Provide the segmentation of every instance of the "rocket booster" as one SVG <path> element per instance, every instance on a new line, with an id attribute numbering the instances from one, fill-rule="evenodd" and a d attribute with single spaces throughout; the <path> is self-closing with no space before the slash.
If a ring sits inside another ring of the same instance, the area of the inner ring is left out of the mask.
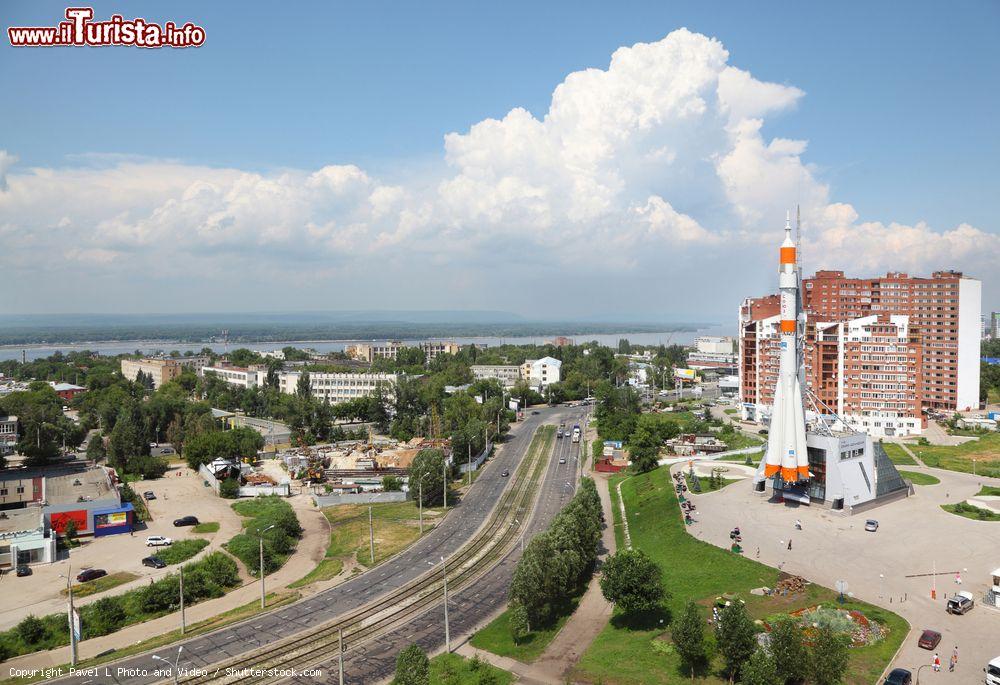
<path id="1" fill-rule="evenodd" d="M 786 482 L 793 483 L 807 480 L 809 476 L 803 398 L 799 369 L 800 363 L 798 352 L 799 276 L 797 265 L 796 245 L 792 239 L 790 219 L 786 217 L 785 236 L 779 252 L 780 326 L 780 352 L 779 375 L 774 394 L 774 402 L 766 451 L 764 477 L 779 477 Z"/>

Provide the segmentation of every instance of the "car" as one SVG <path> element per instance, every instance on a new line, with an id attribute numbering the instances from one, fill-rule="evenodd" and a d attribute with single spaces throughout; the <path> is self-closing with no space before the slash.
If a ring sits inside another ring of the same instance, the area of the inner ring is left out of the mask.
<path id="1" fill-rule="evenodd" d="M 169 537 L 157 535 L 147 537 L 146 542 L 147 547 L 159 546 L 167 546 L 172 544 L 173 540 Z"/>
<path id="2" fill-rule="evenodd" d="M 91 581 L 107 575 L 107 572 L 103 569 L 88 569 L 83 571 L 76 576 L 76 580 L 81 583 Z"/>
<path id="3" fill-rule="evenodd" d="M 161 569 L 166 567 L 167 565 L 160 557 L 153 555 L 141 559 L 144 566 L 150 567 L 156 569 Z"/>
<path id="4" fill-rule="evenodd" d="M 509 476 L 509 471 L 505 469 L 506 470 L 502 471 L 501 476 L 505 478 Z"/>
<path id="5" fill-rule="evenodd" d="M 896 668 L 891 671 L 883 681 L 884 685 L 911 685 L 912 681 L 912 673 L 908 670 L 901 668 Z"/>
<path id="6" fill-rule="evenodd" d="M 559 460 L 559 464 L 564 464 L 566 463 L 566 459 L 565 457 L 561 457 Z"/>
<path id="7" fill-rule="evenodd" d="M 143 493 L 144 500 L 145 498 L 147 501 L 156 499 L 156 494 L 152 491 L 147 491 Z"/>
<path id="8" fill-rule="evenodd" d="M 941 632 L 928 629 L 923 631 L 918 641 L 918 646 L 923 649 L 932 650 L 936 648 L 941 641 L 942 637 Z"/>
<path id="9" fill-rule="evenodd" d="M 877 532 L 879 525 L 879 521 L 872 519 L 868 519 L 865 523 L 865 530 L 869 532 Z"/>
<path id="10" fill-rule="evenodd" d="M 185 516 L 178 519 L 174 520 L 173 524 L 175 527 L 194 526 L 199 524 L 199 520 L 194 516 Z"/>
<path id="11" fill-rule="evenodd" d="M 165 448 L 161 448 L 161 454 L 164 455 L 170 454 L 174 454 L 174 452 L 173 448 L 169 447 L 163 447 Z"/>
<path id="12" fill-rule="evenodd" d="M 964 591 L 960 591 L 953 597 L 949 599 L 946 605 L 946 612 L 957 615 L 963 615 L 975 607 L 974 599 L 971 593 Z"/>
<path id="13" fill-rule="evenodd" d="M 540 411 L 534 410 L 530 413 L 533 415 L 539 415 L 540 413 Z"/>
<path id="14" fill-rule="evenodd" d="M 556 434 L 556 438 L 560 440 L 563 436 L 563 432 L 562 430 L 558 430 Z"/>
<path id="15" fill-rule="evenodd" d="M 28 566 L 23 564 L 17 566 L 16 571 L 16 577 L 23 577 L 28 576 L 32 574 L 31 568 Z"/>
<path id="16" fill-rule="evenodd" d="M 151 447 L 149 448 L 156 448 L 158 447 L 158 443 L 156 442 L 151 442 L 149 446 Z"/>

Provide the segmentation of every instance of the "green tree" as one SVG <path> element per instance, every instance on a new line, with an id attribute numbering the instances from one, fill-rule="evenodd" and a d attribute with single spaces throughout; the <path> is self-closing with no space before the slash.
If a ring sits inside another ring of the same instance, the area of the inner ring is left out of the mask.
<path id="1" fill-rule="evenodd" d="M 33 646 L 40 642 L 45 636 L 45 626 L 42 620 L 33 615 L 29 615 L 16 625 L 15 630 L 18 637 L 28 646 Z"/>
<path id="2" fill-rule="evenodd" d="M 757 646 L 755 626 L 743 603 L 735 601 L 721 611 L 719 620 L 716 625 L 716 642 L 725 662 L 725 667 L 731 683 L 738 676 L 741 666 L 748 661 Z"/>
<path id="3" fill-rule="evenodd" d="M 658 465 L 659 451 L 661 442 L 657 434 L 644 425 L 639 425 L 628 439 L 628 447 L 633 468 L 641 474 L 655 469 Z"/>
<path id="4" fill-rule="evenodd" d="M 74 519 L 70 518 L 67 522 L 64 529 L 64 535 L 67 541 L 72 542 L 77 537 L 78 533 L 78 529 L 76 521 Z"/>
<path id="5" fill-rule="evenodd" d="M 530 633 L 530 623 L 527 610 L 521 602 L 511 602 L 508 608 L 508 627 L 512 638 L 517 645 Z"/>
<path id="6" fill-rule="evenodd" d="M 88 607 L 91 619 L 92 632 L 98 635 L 105 635 L 116 631 L 124 625 L 127 617 L 121 596 L 109 596 L 98 600 Z"/>
<path id="7" fill-rule="evenodd" d="M 401 479 L 395 476 L 387 475 L 382 478 L 382 486 L 384 491 L 388 492 L 401 491 L 403 483 Z"/>
<path id="8" fill-rule="evenodd" d="M 637 549 L 622 549 L 607 559 L 603 566 L 600 586 L 605 599 L 616 604 L 625 614 L 654 610 L 666 598 L 666 592 L 662 583 L 662 575 L 658 566 L 644 551 Z"/>
<path id="9" fill-rule="evenodd" d="M 219 485 L 219 496 L 228 499 L 236 499 L 238 496 L 240 485 L 239 480 L 235 478 L 225 478 Z"/>
<path id="10" fill-rule="evenodd" d="M 817 630 L 810 652 L 809 669 L 812 681 L 817 685 L 838 685 L 843 682 L 849 660 L 848 647 L 848 639 L 845 635 L 836 632 L 829 626 L 821 625 Z"/>
<path id="11" fill-rule="evenodd" d="M 92 460 L 96 463 L 105 459 L 107 454 L 104 444 L 104 439 L 103 434 L 97 433 L 91 437 L 87 445 L 86 455 L 88 459 Z"/>
<path id="12" fill-rule="evenodd" d="M 410 497 L 415 500 L 422 494 L 422 506 L 435 506 L 443 503 L 445 462 L 443 453 L 437 449 L 424 449 L 419 452 L 411 463 L 409 471 L 409 479 Z"/>
<path id="13" fill-rule="evenodd" d="M 308 371 L 303 371 L 299 376 L 296 387 L 296 395 L 301 398 L 307 398 L 311 397 L 311 385 L 310 376 Z"/>
<path id="14" fill-rule="evenodd" d="M 769 646 L 770 652 L 774 659 L 780 682 L 800 682 L 806 678 L 808 665 L 808 655 L 803 640 L 802 630 L 794 619 L 784 617 L 773 624 L 770 634 Z"/>
<path id="15" fill-rule="evenodd" d="M 393 685 L 430 685 L 430 673 L 429 660 L 423 649 L 418 645 L 414 643 L 402 650 L 397 657 L 395 676 L 392 681 Z"/>
<path id="16" fill-rule="evenodd" d="M 142 427 L 141 417 L 137 407 L 133 404 L 122 408 L 116 421 L 110 437 L 107 450 L 108 459 L 109 463 L 120 471 L 129 471 L 129 459 L 148 453 L 148 445 Z"/>
<path id="17" fill-rule="evenodd" d="M 671 637 L 684 665 L 690 669 L 691 679 L 694 679 L 696 669 L 705 662 L 707 655 L 707 646 L 704 633 L 704 620 L 698 607 L 693 601 L 688 601 L 683 613 L 671 630 Z"/>
<path id="18" fill-rule="evenodd" d="M 741 670 L 741 684 L 746 685 L 780 685 L 775 662 L 766 649 L 758 647 L 743 666 Z"/>

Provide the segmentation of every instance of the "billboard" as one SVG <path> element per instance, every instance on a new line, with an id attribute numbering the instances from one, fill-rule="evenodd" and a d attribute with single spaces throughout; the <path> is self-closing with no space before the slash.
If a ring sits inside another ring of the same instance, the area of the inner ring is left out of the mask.
<path id="1" fill-rule="evenodd" d="M 57 512 L 49 514 L 49 521 L 51 529 L 61 534 L 65 532 L 67 524 L 71 519 L 75 522 L 78 533 L 88 530 L 87 521 L 87 510 L 71 510 L 73 511 Z"/>
<path id="2" fill-rule="evenodd" d="M 118 511 L 120 512 L 100 513 L 94 515 L 94 523 L 95 529 L 99 529 L 122 526 L 128 524 L 128 515 L 126 511 Z"/>
<path id="3" fill-rule="evenodd" d="M 674 368 L 674 377 L 679 380 L 686 381 L 694 381 L 696 376 L 694 369 L 680 368 Z"/>

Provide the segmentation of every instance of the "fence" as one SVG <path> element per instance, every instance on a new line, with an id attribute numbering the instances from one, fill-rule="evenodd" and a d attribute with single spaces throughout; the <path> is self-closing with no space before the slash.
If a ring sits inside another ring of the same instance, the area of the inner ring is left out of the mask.
<path id="1" fill-rule="evenodd" d="M 291 493 L 290 483 L 285 482 L 275 485 L 265 485 L 241 486 L 238 490 L 238 497 L 252 497 L 273 495 L 277 495 L 283 497 L 289 497 Z"/>
<path id="2" fill-rule="evenodd" d="M 399 491 L 381 492 L 347 494 L 312 495 L 317 507 L 325 507 L 346 504 L 368 504 L 406 501 L 407 497 L 406 493 Z"/>
<path id="3" fill-rule="evenodd" d="M 217 496 L 220 491 L 220 483 L 211 472 L 207 468 L 205 464 L 200 464 L 198 470 L 199 474 L 214 491 Z"/>
<path id="4" fill-rule="evenodd" d="M 471 464 L 467 461 L 460 461 L 458 469 L 460 473 L 466 473 L 472 470 L 477 470 L 487 458 L 488 458 L 491 446 L 486 447 L 482 453 L 472 460 Z M 457 461 L 458 461 L 458 457 L 453 457 Z"/>

